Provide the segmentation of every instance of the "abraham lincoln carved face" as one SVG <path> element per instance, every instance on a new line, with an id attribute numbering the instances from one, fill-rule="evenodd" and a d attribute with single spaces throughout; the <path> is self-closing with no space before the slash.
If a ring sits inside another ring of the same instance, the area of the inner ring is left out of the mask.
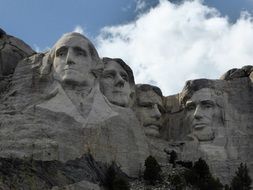
<path id="1" fill-rule="evenodd" d="M 193 93 L 194 94 L 186 101 L 185 105 L 186 113 L 186 118 L 187 122 L 191 129 L 194 136 L 200 141 L 210 141 L 214 139 L 215 137 L 215 131 L 217 127 L 221 127 L 223 125 L 222 122 L 222 105 L 218 102 L 219 97 L 215 91 L 214 89 L 207 88 L 203 88 Z"/>

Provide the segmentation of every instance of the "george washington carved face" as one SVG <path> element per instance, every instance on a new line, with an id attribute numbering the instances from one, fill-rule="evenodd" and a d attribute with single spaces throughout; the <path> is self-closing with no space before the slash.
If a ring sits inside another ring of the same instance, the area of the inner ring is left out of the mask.
<path id="1" fill-rule="evenodd" d="M 71 33 L 66 35 L 65 35 L 59 40 L 57 42 L 54 47 L 53 64 L 52 66 L 53 70 L 53 75 L 54 79 L 60 82 L 70 84 L 82 85 L 86 86 L 92 85 L 93 79 L 94 81 L 94 76 L 91 71 L 97 63 L 95 61 L 94 56 L 98 56 L 95 49 L 89 40 L 80 34 L 76 33 Z"/>

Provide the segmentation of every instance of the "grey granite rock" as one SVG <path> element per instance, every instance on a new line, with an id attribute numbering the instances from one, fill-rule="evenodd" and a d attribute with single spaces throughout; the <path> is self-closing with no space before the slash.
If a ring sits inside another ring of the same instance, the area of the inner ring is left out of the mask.
<path id="1" fill-rule="evenodd" d="M 240 162 L 246 162 L 251 172 L 250 175 L 252 176 L 252 139 L 253 129 L 252 125 L 253 121 L 252 113 L 253 111 L 252 107 L 253 103 L 252 94 L 252 83 L 249 77 L 242 77 L 231 80 L 211 80 L 203 79 L 188 81 L 184 89 L 180 94 L 180 98 L 179 105 L 175 106 L 183 108 L 177 112 L 167 114 L 168 120 L 175 122 L 169 122 L 166 128 L 165 133 L 170 136 L 166 139 L 174 139 L 171 143 L 170 149 L 175 149 L 179 154 L 181 159 L 186 160 L 196 160 L 200 157 L 204 158 L 208 163 L 213 173 L 220 178 L 223 183 L 229 183 L 234 173 Z M 182 118 L 180 123 L 177 118 Z M 176 124 L 175 126 L 169 124 Z"/>
<path id="2" fill-rule="evenodd" d="M 11 80 L 12 75 L 18 62 L 24 58 L 29 56 L 35 53 L 26 43 L 19 39 L 15 37 L 11 36 L 7 34 L 1 29 L 0 30 L 0 92 L 2 93 L 8 86 Z"/>
<path id="3" fill-rule="evenodd" d="M 79 76 L 73 73 L 77 71 L 61 72 L 66 69 L 56 68 L 65 51 L 60 55 L 64 43 L 69 43 L 70 52 L 73 45 L 80 46 L 87 52 L 91 51 L 88 39 L 78 34 L 65 34 L 56 44 L 52 50 L 44 54 L 36 54 L 22 61 L 18 64 L 12 79 L 12 84 L 10 88 L 3 96 L 1 100 L 1 115 L 2 127 L 0 131 L 0 137 L 1 144 L 0 155 L 7 158 L 14 157 L 18 158 L 31 157 L 36 160 L 47 161 L 57 160 L 63 162 L 81 157 L 84 153 L 91 153 L 96 160 L 109 163 L 114 161 L 119 165 L 126 174 L 136 177 L 143 168 L 144 160 L 149 154 L 148 144 L 146 140 L 145 135 L 134 113 L 131 109 L 111 104 L 100 91 L 98 78 L 102 64 L 99 59 L 95 49 L 89 54 L 96 57 L 89 59 L 95 62 L 87 62 L 87 69 L 92 69 L 84 75 L 82 71 Z M 71 60 L 62 60 L 66 67 L 72 66 L 73 70 L 83 62 L 73 53 Z"/>
<path id="4" fill-rule="evenodd" d="M 246 65 L 239 69 L 235 68 L 230 70 L 223 74 L 220 78 L 222 80 L 230 80 L 238 78 L 246 77 L 250 77 L 248 76 L 252 73 L 253 69 L 253 66 L 249 65 Z"/>
<path id="5" fill-rule="evenodd" d="M 16 66 L 18 62 L 22 59 L 31 55 L 35 53 L 35 51 L 31 49 L 31 47 L 21 40 L 15 37 L 9 35 L 5 33 L 1 32 L 0 41 L 0 47 L 1 57 L 0 61 L 1 65 L 1 76 L 5 76 L 9 75 L 13 73 Z"/>
<path id="6" fill-rule="evenodd" d="M 103 185 L 105 182 L 105 178 L 108 166 L 101 163 L 95 162 L 91 155 L 83 155 L 82 157 L 74 160 L 70 160 L 65 163 L 58 161 L 37 161 L 30 158 L 21 159 L 13 158 L 0 158 L 0 168 L 1 184 L 4 189 L 22 189 L 26 190 L 31 189 L 43 190 L 56 189 L 95 189 L 100 189 L 100 186 L 97 184 Z"/>
<path id="7" fill-rule="evenodd" d="M 69 33 L 62 36 L 48 52 L 34 54 L 33 50 L 22 41 L 8 35 L 0 29 L 0 96 L 0 173 L 0 183 L 0 189 L 11 189 L 12 181 L 18 181 L 17 185 L 25 189 L 31 188 L 35 181 L 41 189 L 101 189 L 99 185 L 104 179 L 104 166 L 113 162 L 117 164 L 124 173 L 131 177 L 138 177 L 143 172 L 145 159 L 150 155 L 155 156 L 159 162 L 164 164 L 168 161 L 166 153 L 175 150 L 178 154 L 178 160 L 196 160 L 200 157 L 204 158 L 210 166 L 211 171 L 225 183 L 229 183 L 240 162 L 246 162 L 249 168 L 251 177 L 253 177 L 253 81 L 253 66 L 245 66 L 240 69 L 232 69 L 227 72 L 218 80 L 199 79 L 187 82 L 184 89 L 179 94 L 163 97 L 160 88 L 147 84 L 134 86 L 134 77 L 131 68 L 119 59 L 112 59 L 108 58 L 101 60 L 94 46 L 89 39 L 79 33 Z M 85 155 L 90 154 L 99 164 Z M 23 180 L 23 186 L 18 183 Z"/>

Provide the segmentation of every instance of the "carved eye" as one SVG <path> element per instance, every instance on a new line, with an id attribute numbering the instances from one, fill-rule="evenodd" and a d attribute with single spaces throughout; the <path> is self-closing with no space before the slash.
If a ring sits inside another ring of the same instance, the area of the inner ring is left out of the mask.
<path id="1" fill-rule="evenodd" d="M 86 57 L 87 55 L 87 54 L 86 50 L 81 48 L 77 46 L 75 47 L 73 47 L 73 49 L 75 56 L 82 56 Z"/>
<path id="2" fill-rule="evenodd" d="M 189 111 L 195 110 L 196 107 L 195 104 L 186 104 L 186 110 Z"/>
<path id="3" fill-rule="evenodd" d="M 62 50 L 58 51 L 57 50 L 56 55 L 57 57 L 61 57 L 66 56 L 66 51 Z"/>
<path id="4" fill-rule="evenodd" d="M 160 105 L 158 105 L 158 110 L 159 108 L 160 113 L 164 114 L 166 112 L 164 107 Z"/>
<path id="5" fill-rule="evenodd" d="M 142 103 L 138 106 L 148 108 L 152 108 L 154 105 L 151 103 Z"/>
<path id="6" fill-rule="evenodd" d="M 211 104 L 204 104 L 203 107 L 206 108 L 213 108 L 215 106 Z"/>
<path id="7" fill-rule="evenodd" d="M 211 101 L 203 101 L 202 103 L 201 101 L 201 106 L 205 109 L 213 108 L 215 105 L 215 103 Z"/>
<path id="8" fill-rule="evenodd" d="M 122 74 L 121 76 L 124 80 L 128 82 L 129 80 L 127 75 L 126 74 Z"/>
<path id="9" fill-rule="evenodd" d="M 114 74 L 112 73 L 107 73 L 103 75 L 104 78 L 108 78 L 113 79 L 114 78 Z"/>
<path id="10" fill-rule="evenodd" d="M 79 49 L 76 53 L 77 56 L 85 56 L 86 58 L 87 54 L 85 51 L 80 50 Z"/>

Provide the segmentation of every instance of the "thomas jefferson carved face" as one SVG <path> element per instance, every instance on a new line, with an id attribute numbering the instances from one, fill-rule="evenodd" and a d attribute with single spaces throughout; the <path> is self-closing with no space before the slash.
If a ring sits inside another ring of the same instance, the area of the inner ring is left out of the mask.
<path id="1" fill-rule="evenodd" d="M 94 77 L 91 73 L 91 70 L 93 62 L 92 56 L 90 51 L 89 44 L 88 40 L 84 38 L 80 35 L 81 36 L 75 35 L 68 35 L 62 37 L 55 45 L 55 53 L 53 62 L 54 78 L 60 82 L 63 82 L 68 84 L 72 84 L 88 86 L 93 82 Z"/>
<path id="2" fill-rule="evenodd" d="M 130 106 L 129 105 L 131 91 L 131 89 L 129 81 L 129 77 L 127 73 L 121 65 L 114 60 L 109 60 L 105 65 L 105 66 L 100 82 L 100 88 L 102 92 L 107 98 L 111 103 L 124 107 Z"/>
<path id="3" fill-rule="evenodd" d="M 163 104 L 162 103 L 162 98 L 157 93 L 150 89 L 151 90 L 145 91 L 137 90 L 137 97 L 136 114 L 139 119 L 144 127 L 144 128 L 146 135 L 151 136 L 158 137 L 160 136 L 159 131 L 160 125 L 160 121 Z"/>
<path id="4" fill-rule="evenodd" d="M 203 88 L 203 89 L 196 91 L 191 98 L 187 100 L 185 105 L 187 113 L 186 116 L 188 123 L 193 131 L 193 135 L 200 141 L 209 141 L 214 139 L 215 137 L 215 128 L 220 127 L 222 124 L 222 113 L 221 108 L 217 103 L 217 96 L 214 91 L 214 90 L 207 88 Z"/>

